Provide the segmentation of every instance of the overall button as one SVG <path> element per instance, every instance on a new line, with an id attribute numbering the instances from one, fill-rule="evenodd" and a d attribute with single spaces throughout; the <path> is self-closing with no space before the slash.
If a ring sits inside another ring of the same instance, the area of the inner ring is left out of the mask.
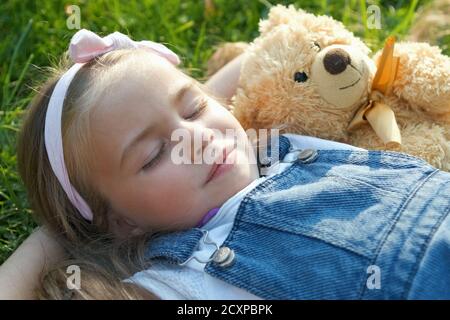
<path id="1" fill-rule="evenodd" d="M 230 266 L 233 262 L 235 258 L 235 254 L 233 250 L 228 247 L 224 246 L 218 249 L 214 255 L 213 260 L 213 261 L 219 265 L 219 266 L 224 267 Z"/>
<path id="2" fill-rule="evenodd" d="M 260 163 L 261 167 L 269 167 L 272 163 L 271 164 L 272 160 L 270 157 L 266 156 L 265 156 L 260 159 Z"/>
<path id="3" fill-rule="evenodd" d="M 318 157 L 318 153 L 316 150 L 312 149 L 303 149 L 298 155 L 298 159 L 303 163 L 310 163 L 315 161 Z"/>

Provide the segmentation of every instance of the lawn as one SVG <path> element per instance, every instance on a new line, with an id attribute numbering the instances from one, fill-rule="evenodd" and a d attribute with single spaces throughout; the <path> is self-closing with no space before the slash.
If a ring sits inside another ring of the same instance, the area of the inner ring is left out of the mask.
<path id="1" fill-rule="evenodd" d="M 25 193 L 16 169 L 15 140 L 23 111 L 34 95 L 33 88 L 46 78 L 44 67 L 52 65 L 65 50 L 72 35 L 78 30 L 67 28 L 68 5 L 77 5 L 80 9 L 81 28 L 87 28 L 104 35 L 117 30 L 137 40 L 147 39 L 165 43 L 182 58 L 184 68 L 194 77 L 203 80 L 206 63 L 216 45 L 224 41 L 250 41 L 258 35 L 257 26 L 259 19 L 266 16 L 271 5 L 278 3 L 293 3 L 297 6 L 318 14 L 328 14 L 342 21 L 354 32 L 365 40 L 373 50 L 379 49 L 387 35 L 395 34 L 400 40 L 406 36 L 418 10 L 430 4 L 430 1 L 363 1 L 357 0 L 323 1 L 223 0 L 204 1 L 150 0 L 128 1 L 109 0 L 91 1 L 53 1 L 3 0 L 0 5 L 0 28 L 2 37 L 0 41 L 0 234 L 0 265 L 27 236 L 36 225 L 31 216 Z M 381 9 L 381 29 L 369 29 L 366 22 L 370 17 L 366 10 L 373 3 Z M 441 43 L 447 55 L 450 42 L 448 37 Z"/>

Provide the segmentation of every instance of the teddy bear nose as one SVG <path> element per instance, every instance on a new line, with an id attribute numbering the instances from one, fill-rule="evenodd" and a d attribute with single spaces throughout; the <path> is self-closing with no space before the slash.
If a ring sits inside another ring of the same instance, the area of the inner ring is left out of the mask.
<path id="1" fill-rule="evenodd" d="M 325 68 L 327 72 L 333 75 L 335 75 L 343 72 L 346 68 L 351 62 L 351 60 L 349 54 L 344 50 L 340 48 L 334 48 L 336 49 L 331 49 L 325 56 L 323 60 L 323 63 Z"/>

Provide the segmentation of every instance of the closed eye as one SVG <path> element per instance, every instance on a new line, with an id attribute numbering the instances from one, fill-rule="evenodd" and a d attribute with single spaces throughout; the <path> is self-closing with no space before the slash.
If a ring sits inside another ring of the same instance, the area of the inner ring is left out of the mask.
<path id="1" fill-rule="evenodd" d="M 198 118 L 203 112 L 206 109 L 207 105 L 207 100 L 204 98 L 200 98 L 200 101 L 196 106 L 195 110 L 187 117 L 184 118 L 187 120 L 194 120 Z"/>
<path id="2" fill-rule="evenodd" d="M 165 151 L 167 146 L 167 142 L 164 142 L 159 149 L 157 155 L 154 157 L 143 166 L 141 170 L 146 171 L 153 167 L 157 165 Z"/>

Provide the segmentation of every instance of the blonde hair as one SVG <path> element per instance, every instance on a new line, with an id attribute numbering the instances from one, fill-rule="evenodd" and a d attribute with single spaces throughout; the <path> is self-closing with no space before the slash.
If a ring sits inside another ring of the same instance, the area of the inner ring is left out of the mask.
<path id="1" fill-rule="evenodd" d="M 103 55 L 89 62 L 79 70 L 72 82 L 67 93 L 62 116 L 62 132 L 65 161 L 71 183 L 86 201 L 94 213 L 94 219 L 91 223 L 83 219 L 75 207 L 71 204 L 54 174 L 50 166 L 44 143 L 44 125 L 46 112 L 51 94 L 59 78 L 70 67 L 66 53 L 62 58 L 58 67 L 51 70 L 53 74 L 48 81 L 43 84 L 28 108 L 18 138 L 17 154 L 18 158 L 18 170 L 25 185 L 30 203 L 38 223 L 47 226 L 67 252 L 68 258 L 54 266 L 48 266 L 42 275 L 41 284 L 36 293 L 40 299 L 117 299 L 156 298 L 151 294 L 138 286 L 121 281 L 136 272 L 145 268 L 145 262 L 143 258 L 144 246 L 150 235 L 136 236 L 119 240 L 110 231 L 106 215 L 110 207 L 107 199 L 90 185 L 89 179 L 92 157 L 89 136 L 89 116 L 106 86 L 108 80 L 107 73 L 110 68 L 140 50 L 116 50 Z M 80 290 L 67 288 L 66 280 L 69 275 L 66 271 L 69 265 L 78 265 L 81 270 L 81 286 Z"/>

